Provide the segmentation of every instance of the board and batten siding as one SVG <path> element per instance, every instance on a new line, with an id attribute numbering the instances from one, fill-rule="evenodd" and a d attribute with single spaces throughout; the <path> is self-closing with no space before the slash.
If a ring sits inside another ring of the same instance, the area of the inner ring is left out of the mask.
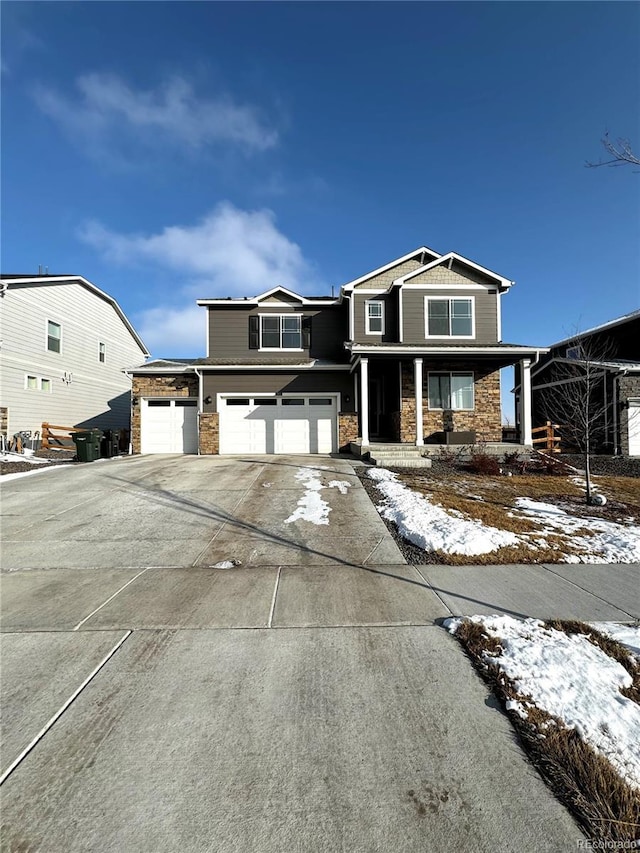
<path id="1" fill-rule="evenodd" d="M 41 430 L 42 422 L 72 426 L 78 425 L 105 428 L 129 428 L 131 380 L 121 371 L 142 363 L 145 355 L 111 304 L 76 281 L 31 285 L 11 285 L 0 300 L 3 339 L 0 354 L 0 404 L 8 408 L 8 434 L 12 435 L 19 430 Z M 47 320 L 60 324 L 62 330 L 61 353 L 47 351 Z M 51 392 L 26 389 L 27 375 L 51 380 Z M 106 344 L 105 363 L 99 361 L 99 342 Z M 63 380 L 64 375 L 73 377 L 69 384 Z"/>
<path id="2" fill-rule="evenodd" d="M 354 412 L 354 376 L 347 371 L 302 371 L 298 373 L 272 372 L 274 373 L 237 371 L 232 373 L 203 373 L 203 397 L 211 396 L 212 402 L 204 406 L 204 412 L 215 412 L 217 404 L 216 394 L 243 394 L 252 395 L 281 393 L 286 394 L 324 393 L 329 394 L 341 393 L 342 412 Z"/>
<path id="3" fill-rule="evenodd" d="M 346 306 L 330 306 L 319 308 L 308 306 L 301 307 L 298 302 L 295 307 L 282 302 L 266 301 L 260 305 L 247 308 L 233 306 L 208 308 L 208 355 L 213 358 L 244 359 L 261 363 L 268 363 L 270 358 L 276 360 L 288 352 L 249 349 L 249 317 L 253 315 L 284 314 L 299 314 L 305 317 L 311 317 L 311 345 L 309 350 L 304 350 L 300 358 L 321 358 L 339 361 L 345 360 L 344 342 L 348 337 L 348 324 Z"/>

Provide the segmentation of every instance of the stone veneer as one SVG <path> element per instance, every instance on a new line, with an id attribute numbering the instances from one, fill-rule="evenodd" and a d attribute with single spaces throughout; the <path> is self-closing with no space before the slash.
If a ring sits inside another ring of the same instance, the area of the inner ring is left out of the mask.
<path id="1" fill-rule="evenodd" d="M 216 412 L 209 412 L 199 414 L 199 453 L 205 455 L 212 455 L 219 454 L 219 414 Z"/>
<path id="2" fill-rule="evenodd" d="M 340 452 L 348 452 L 350 442 L 354 441 L 358 438 L 359 428 L 358 414 L 354 412 L 340 412 L 338 418 L 338 442 Z"/>
<path id="3" fill-rule="evenodd" d="M 198 378 L 193 374 L 177 374 L 175 375 L 149 376 L 133 376 L 132 381 L 131 439 L 132 451 L 140 454 L 141 446 L 141 412 L 140 397 L 198 397 Z"/>
<path id="4" fill-rule="evenodd" d="M 640 376 L 630 375 L 625 376 L 621 376 L 618 381 L 619 400 L 622 405 L 619 411 L 619 425 L 620 453 L 623 455 L 629 455 L 629 441 L 628 418 L 629 410 L 626 404 L 629 398 L 640 398 Z"/>
<path id="5" fill-rule="evenodd" d="M 499 442 L 502 438 L 501 413 L 500 374 L 498 369 L 473 370 L 475 382 L 475 407 L 473 411 L 431 411 L 428 407 L 428 372 L 433 371 L 466 371 L 460 364 L 446 363 L 429 364 L 425 359 L 423 366 L 423 432 L 426 443 L 431 435 L 446 430 L 463 431 L 476 430 L 476 441 Z M 416 422 L 414 368 L 413 362 L 402 362 L 402 410 L 400 414 L 400 441 L 404 443 L 416 444 Z"/>

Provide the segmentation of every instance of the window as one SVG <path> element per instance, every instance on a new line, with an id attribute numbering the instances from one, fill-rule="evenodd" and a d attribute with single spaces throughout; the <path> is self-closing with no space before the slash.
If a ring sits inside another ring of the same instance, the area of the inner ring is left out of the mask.
<path id="1" fill-rule="evenodd" d="M 282 398 L 282 406 L 304 406 L 304 399 L 300 398 Z"/>
<path id="2" fill-rule="evenodd" d="M 261 349 L 302 349 L 301 317 L 297 315 L 273 315 L 260 317 Z"/>
<path id="3" fill-rule="evenodd" d="M 47 350 L 56 353 L 60 353 L 61 349 L 61 325 L 52 321 L 47 321 Z"/>
<path id="4" fill-rule="evenodd" d="M 375 300 L 370 300 L 366 302 L 366 334 L 384 334 L 384 302 Z"/>
<path id="5" fill-rule="evenodd" d="M 246 406 L 250 405 L 250 398 L 229 398 L 225 401 L 227 406 Z"/>
<path id="6" fill-rule="evenodd" d="M 105 343 L 101 342 L 99 344 L 99 360 L 101 363 L 105 363 L 106 353 L 106 347 Z"/>
<path id="7" fill-rule="evenodd" d="M 454 299 L 426 297 L 426 337 L 473 337 L 473 298 Z"/>
<path id="8" fill-rule="evenodd" d="M 472 373 L 446 373 L 428 373 L 428 401 L 429 409 L 474 410 L 474 385 Z"/>
<path id="9" fill-rule="evenodd" d="M 270 397 L 266 398 L 254 398 L 254 405 L 267 406 L 276 406 L 278 402 L 275 397 Z"/>
<path id="10" fill-rule="evenodd" d="M 566 351 L 566 358 L 572 360 L 576 360 L 582 358 L 582 349 L 580 345 L 575 345 L 577 346 L 568 347 Z"/>
<path id="11" fill-rule="evenodd" d="M 312 406 L 330 406 L 334 404 L 332 398 L 310 398 L 308 403 Z"/>
<path id="12" fill-rule="evenodd" d="M 52 393 L 52 383 L 51 379 L 47 378 L 30 375 L 25 376 L 25 389 L 35 391 L 39 390 L 48 393 Z"/>

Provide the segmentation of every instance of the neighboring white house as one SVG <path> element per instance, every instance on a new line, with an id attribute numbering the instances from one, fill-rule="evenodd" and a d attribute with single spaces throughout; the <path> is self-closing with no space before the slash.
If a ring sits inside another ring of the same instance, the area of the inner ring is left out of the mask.
<path id="1" fill-rule="evenodd" d="M 123 371 L 149 355 L 144 344 L 115 300 L 81 276 L 36 275 L 1 275 L 0 281 L 0 406 L 4 430 L 10 436 L 21 430 L 40 431 L 43 421 L 58 425 L 106 428 L 130 428 L 131 380 Z"/>

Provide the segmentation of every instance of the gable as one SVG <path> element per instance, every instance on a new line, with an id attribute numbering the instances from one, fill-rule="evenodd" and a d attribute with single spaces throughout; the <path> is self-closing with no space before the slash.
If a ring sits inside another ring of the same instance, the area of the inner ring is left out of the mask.
<path id="1" fill-rule="evenodd" d="M 423 265 L 418 258 L 404 261 L 391 267 L 383 272 L 372 276 L 354 287 L 354 289 L 387 289 L 397 279 L 401 277 L 417 270 Z"/>
<path id="2" fill-rule="evenodd" d="M 468 286 L 472 284 L 479 284 L 491 287 L 497 287 L 496 281 L 475 270 L 467 268 L 458 263 L 453 263 L 450 269 L 446 264 L 441 264 L 414 276 L 405 282 L 405 287 L 420 285 L 455 285 Z"/>
<path id="3" fill-rule="evenodd" d="M 278 289 L 262 298 L 263 297 L 257 297 L 257 302 L 261 305 L 284 305 L 288 307 L 299 307 L 302 303 L 303 300 L 297 295 L 279 288 Z"/>

